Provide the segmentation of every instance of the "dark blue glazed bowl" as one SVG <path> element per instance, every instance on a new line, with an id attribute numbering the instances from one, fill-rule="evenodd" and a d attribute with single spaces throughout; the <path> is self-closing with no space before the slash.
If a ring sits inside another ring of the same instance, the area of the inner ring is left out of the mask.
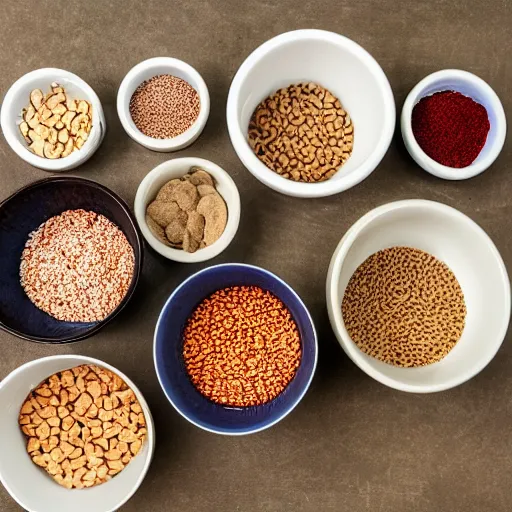
<path id="1" fill-rule="evenodd" d="M 167 398 L 179 413 L 193 424 L 210 432 L 228 435 L 241 435 L 258 432 L 274 425 L 290 413 L 300 401 L 306 392 L 312 380 L 316 366 L 318 349 L 315 328 L 307 308 L 293 289 L 277 276 L 261 268 L 244 264 L 222 264 L 205 269 L 195 274 L 183 282 L 171 295 L 164 306 L 158 320 L 154 340 L 154 357 L 157 376 Z M 229 407 L 216 404 L 201 395 L 192 384 L 186 371 L 182 355 L 183 339 L 183 331 L 186 321 L 197 305 L 205 298 L 217 290 L 236 285 L 243 286 L 258 286 L 271 292 L 283 301 L 290 311 L 298 327 L 302 343 L 302 357 L 300 366 L 295 377 L 281 394 L 272 401 L 264 405 L 244 408 Z"/>
<path id="2" fill-rule="evenodd" d="M 93 181 L 76 177 L 53 177 L 35 182 L 21 189 L 0 204 L 0 327 L 16 336 L 29 340 L 44 343 L 67 343 L 84 339 L 96 333 L 116 316 L 127 303 L 133 294 L 141 271 L 143 250 L 142 241 L 136 222 L 128 207 L 121 198 L 107 188 Z M 79 323 L 59 321 L 35 307 L 26 295 L 20 283 L 19 272 L 21 255 L 29 234 L 49 218 L 70 209 L 83 209 L 97 212 L 107 217 L 121 229 L 134 249 L 135 263 L 134 275 L 129 290 L 120 305 L 105 320 L 89 323 Z"/>

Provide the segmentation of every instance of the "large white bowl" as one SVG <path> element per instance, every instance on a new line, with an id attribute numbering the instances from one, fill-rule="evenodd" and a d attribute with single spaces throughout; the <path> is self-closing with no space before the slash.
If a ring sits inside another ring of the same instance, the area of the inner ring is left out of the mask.
<path id="1" fill-rule="evenodd" d="M 153 420 L 148 406 L 140 391 L 128 377 L 114 367 L 97 359 L 76 355 L 61 355 L 42 358 L 26 363 L 9 374 L 0 384 L 0 408 L 3 412 L 0 416 L 0 481 L 18 504 L 29 512 L 113 512 L 129 500 L 141 484 L 149 468 L 154 451 L 155 435 Z M 40 383 L 54 373 L 83 364 L 91 364 L 103 367 L 119 375 L 134 392 L 143 410 L 147 424 L 147 438 L 139 454 L 127 465 L 125 469 L 109 481 L 96 487 L 79 490 L 69 490 L 57 484 L 45 471 L 34 464 L 26 451 L 26 440 L 18 425 L 18 418 L 21 406 L 30 391 Z"/>
<path id="2" fill-rule="evenodd" d="M 8 144 L 21 158 L 31 165 L 52 172 L 59 172 L 73 169 L 87 161 L 99 147 L 104 137 L 106 130 L 106 124 L 102 106 L 97 94 L 86 82 L 76 75 L 68 71 L 54 68 L 43 68 L 27 73 L 15 82 L 7 92 L 3 101 L 0 117 L 1 127 Z M 91 131 L 87 140 L 79 151 L 75 151 L 65 158 L 49 159 L 36 155 L 29 150 L 26 142 L 19 130 L 19 125 L 22 120 L 21 113 L 30 103 L 29 95 L 32 90 L 38 88 L 42 90 L 44 94 L 48 93 L 52 82 L 56 82 L 63 87 L 70 98 L 87 100 L 92 106 L 93 114 Z"/>
<path id="3" fill-rule="evenodd" d="M 435 202 L 423 200 L 406 200 L 386 204 L 367 213 L 349 229 L 334 252 L 329 268 L 326 286 L 328 312 L 332 327 L 342 347 L 350 358 L 366 373 L 383 384 L 404 391 L 422 393 L 439 391 L 455 387 L 476 375 L 490 362 L 498 350 L 505 336 L 510 318 L 510 283 L 504 263 L 496 247 L 486 233 L 471 219 L 454 208 Z M 438 363 L 419 368 L 398 368 L 364 354 L 351 339 L 344 324 L 341 309 L 343 296 L 350 277 L 361 263 L 377 251 L 394 246 L 408 246 L 426 251 L 446 263 L 454 273 L 462 288 L 467 308 L 466 324 L 461 338 L 447 356 Z"/>
<path id="4" fill-rule="evenodd" d="M 117 97 L 117 110 L 122 126 L 131 138 L 148 149 L 159 152 L 170 152 L 185 148 L 194 142 L 199 137 L 205 126 L 210 112 L 210 101 L 208 89 L 201 75 L 193 67 L 181 60 L 169 57 L 155 57 L 144 61 L 133 67 L 127 74 L 120 85 Z M 154 77 L 163 74 L 168 74 L 186 80 L 197 92 L 200 99 L 200 111 L 198 117 L 191 127 L 183 133 L 175 137 L 167 139 L 156 139 L 143 134 L 136 126 L 131 117 L 129 106 L 133 94 L 140 84 Z"/>
<path id="5" fill-rule="evenodd" d="M 135 199 L 134 210 L 137 222 L 145 239 L 153 249 L 163 256 L 171 260 L 184 263 L 195 263 L 208 260 L 220 254 L 232 241 L 238 229 L 241 211 L 241 205 L 239 193 L 235 183 L 229 174 L 223 169 L 214 163 L 204 159 L 192 157 L 171 159 L 159 165 L 149 172 L 139 185 Z M 153 235 L 146 222 L 146 208 L 155 198 L 159 190 L 164 184 L 172 179 L 180 178 L 187 174 L 192 166 L 200 167 L 209 173 L 214 179 L 217 191 L 223 198 L 227 206 L 228 216 L 226 227 L 219 239 L 211 245 L 192 253 L 170 247 L 164 244 Z"/>
<path id="6" fill-rule="evenodd" d="M 395 103 L 390 85 L 382 69 L 372 56 L 358 44 L 343 36 L 322 30 L 298 30 L 282 34 L 266 42 L 249 55 L 237 72 L 230 88 L 227 105 L 227 121 L 230 137 L 235 150 L 245 167 L 260 181 L 271 188 L 286 195 L 311 198 L 332 195 L 348 189 L 365 179 L 378 165 L 389 147 L 395 127 Z M 306 183 L 296 182 L 282 177 L 270 169 L 257 158 L 247 141 L 249 120 L 259 103 L 279 88 L 306 81 L 313 81 L 325 87 L 338 97 L 354 123 L 354 143 L 353 152 L 349 159 L 331 179 L 318 183 Z"/>
<path id="7" fill-rule="evenodd" d="M 447 69 L 430 74 L 418 83 L 411 91 L 407 97 L 402 110 L 401 119 L 401 130 L 404 143 L 409 153 L 419 166 L 431 174 L 447 180 L 461 180 L 471 178 L 483 172 L 490 167 L 499 155 L 503 147 L 506 134 L 506 120 L 504 110 L 499 98 L 492 88 L 483 80 L 475 75 L 466 71 L 454 69 Z M 464 168 L 452 168 L 441 164 L 429 157 L 420 147 L 413 134 L 411 121 L 413 108 L 423 97 L 445 90 L 454 90 L 472 98 L 486 108 L 490 123 L 490 128 L 485 145 L 478 156 L 472 164 Z"/>

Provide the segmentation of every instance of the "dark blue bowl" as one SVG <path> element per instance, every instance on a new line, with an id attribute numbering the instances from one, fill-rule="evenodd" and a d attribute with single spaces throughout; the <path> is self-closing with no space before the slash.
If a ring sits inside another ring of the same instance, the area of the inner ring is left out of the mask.
<path id="1" fill-rule="evenodd" d="M 15 335 L 28 340 L 44 343 L 64 343 L 77 341 L 91 336 L 96 333 L 116 316 L 128 302 L 134 292 L 142 267 L 142 240 L 136 222 L 127 206 L 121 198 L 107 188 L 93 181 L 75 177 L 53 177 L 35 182 L 21 189 L 0 204 L 0 327 Z M 21 255 L 29 234 L 49 218 L 70 209 L 83 209 L 97 212 L 107 217 L 121 229 L 134 249 L 135 263 L 134 275 L 129 290 L 120 305 L 105 320 L 89 323 L 79 323 L 59 321 L 35 307 L 26 295 L 20 283 L 19 272 Z"/>
<path id="2" fill-rule="evenodd" d="M 243 264 L 224 264 L 207 268 L 195 274 L 183 282 L 171 295 L 164 306 L 158 320 L 154 340 L 154 357 L 157 376 L 167 398 L 180 414 L 197 426 L 211 432 L 230 435 L 241 435 L 257 432 L 270 427 L 277 423 L 293 410 L 305 394 L 312 380 L 316 366 L 318 349 L 315 328 L 307 308 L 295 291 L 277 276 L 261 268 Z M 183 340 L 183 329 L 188 318 L 198 304 L 205 298 L 217 290 L 236 285 L 257 286 L 273 293 L 288 307 L 299 329 L 302 345 L 302 357 L 300 366 L 295 377 L 281 394 L 272 401 L 264 405 L 244 408 L 229 407 L 216 404 L 201 395 L 192 384 L 186 371 L 182 354 Z"/>

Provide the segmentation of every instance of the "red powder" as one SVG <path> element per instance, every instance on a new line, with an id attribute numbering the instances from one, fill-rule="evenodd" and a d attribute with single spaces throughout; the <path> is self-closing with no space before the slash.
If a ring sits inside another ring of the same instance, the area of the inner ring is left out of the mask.
<path id="1" fill-rule="evenodd" d="M 428 156 L 443 165 L 454 168 L 463 168 L 469 166 L 477 157 L 485 144 L 490 127 L 490 123 L 485 107 L 459 92 L 451 91 L 442 91 L 423 98 L 414 106 L 412 114 L 412 130 L 418 144 Z"/>

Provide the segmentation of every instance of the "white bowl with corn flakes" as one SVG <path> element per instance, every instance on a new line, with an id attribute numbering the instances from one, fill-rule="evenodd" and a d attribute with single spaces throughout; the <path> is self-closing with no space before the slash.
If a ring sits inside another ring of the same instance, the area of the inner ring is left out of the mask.
<path id="1" fill-rule="evenodd" d="M 113 367 L 99 360 L 79 355 L 61 355 L 47 357 L 28 362 L 15 370 L 0 383 L 0 402 L 3 412 L 0 421 L 0 481 L 15 501 L 24 509 L 31 512 L 108 512 L 116 510 L 129 500 L 141 484 L 149 468 L 154 450 L 155 437 L 153 421 L 147 403 L 139 390 L 130 379 Z"/>
<path id="2" fill-rule="evenodd" d="M 99 147 L 105 135 L 106 124 L 102 106 L 97 94 L 84 80 L 69 71 L 53 68 L 43 68 L 27 73 L 16 81 L 7 92 L 3 101 L 0 117 L 2 131 L 10 147 L 24 160 L 31 165 L 53 173 L 73 169 L 87 161 Z"/>

